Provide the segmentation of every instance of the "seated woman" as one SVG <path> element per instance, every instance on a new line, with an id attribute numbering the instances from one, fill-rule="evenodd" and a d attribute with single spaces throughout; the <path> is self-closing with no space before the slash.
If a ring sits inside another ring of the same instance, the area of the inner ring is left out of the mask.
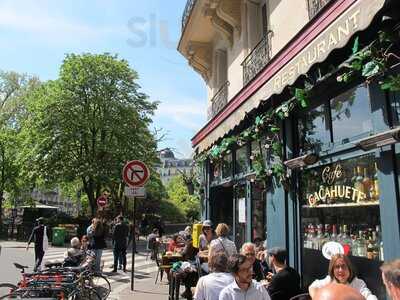
<path id="1" fill-rule="evenodd" d="M 183 249 L 185 245 L 185 244 L 182 238 L 179 234 L 174 234 L 172 238 L 169 242 L 168 246 L 167 251 L 174 252 L 181 252 Z"/>
<path id="2" fill-rule="evenodd" d="M 202 225 L 202 230 L 201 228 L 202 233 L 199 237 L 199 250 L 202 251 L 207 251 L 211 242 L 215 237 L 214 233 L 212 229 L 212 224 L 210 220 L 205 220 Z"/>
<path id="3" fill-rule="evenodd" d="M 73 238 L 72 238 L 70 242 L 71 246 L 65 253 L 64 256 L 64 267 L 73 266 L 79 266 L 85 256 L 85 252 L 81 249 L 81 244 L 79 238 L 75 237 Z"/>
<path id="4" fill-rule="evenodd" d="M 344 284 L 348 285 L 360 292 L 361 295 L 367 300 L 377 300 L 377 298 L 367 287 L 364 281 L 360 279 L 355 276 L 354 269 L 348 257 L 342 254 L 335 254 L 331 259 L 328 270 L 328 275 L 324 279 L 320 280 L 315 280 L 309 287 L 309 294 L 313 299 L 318 289 L 323 287 L 333 282 Z"/>

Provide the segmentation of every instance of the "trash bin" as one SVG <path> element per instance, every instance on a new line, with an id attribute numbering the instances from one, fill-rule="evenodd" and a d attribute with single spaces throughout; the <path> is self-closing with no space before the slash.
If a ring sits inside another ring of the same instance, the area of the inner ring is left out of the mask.
<path id="1" fill-rule="evenodd" d="M 55 227 L 53 228 L 52 241 L 52 245 L 55 246 L 64 246 L 64 239 L 65 241 L 66 232 L 65 228 L 59 227 Z"/>

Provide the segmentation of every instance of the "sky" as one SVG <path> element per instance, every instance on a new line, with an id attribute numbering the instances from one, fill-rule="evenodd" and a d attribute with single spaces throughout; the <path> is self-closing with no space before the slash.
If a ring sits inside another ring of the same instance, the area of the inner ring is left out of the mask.
<path id="1" fill-rule="evenodd" d="M 188 64 L 186 59 L 176 50 L 180 35 L 182 14 L 187 0 L 84 0 L 0 0 L 0 69 L 7 71 L 15 71 L 37 76 L 43 81 L 57 78 L 60 66 L 67 53 L 106 53 L 116 54 L 129 62 L 131 67 L 138 72 L 141 91 L 147 94 L 152 101 L 160 101 L 159 107 L 153 119 L 154 123 L 152 128 L 162 129 L 161 133 L 166 134 L 164 141 L 159 144 L 159 148 L 171 147 L 178 157 L 190 157 L 192 148 L 190 140 L 194 135 L 206 122 L 206 91 L 202 79 Z"/>

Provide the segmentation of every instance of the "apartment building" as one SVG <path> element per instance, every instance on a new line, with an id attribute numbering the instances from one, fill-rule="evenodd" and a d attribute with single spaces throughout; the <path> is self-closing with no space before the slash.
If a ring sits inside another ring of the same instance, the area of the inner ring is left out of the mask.
<path id="1" fill-rule="evenodd" d="M 190 66 L 203 77 L 208 94 L 208 121 L 192 140 L 197 162 L 203 166 L 203 179 L 205 191 L 203 199 L 203 217 L 216 223 L 223 221 L 232 227 L 233 238 L 238 245 L 257 238 L 266 239 L 269 247 L 280 246 L 288 249 L 290 265 L 297 269 L 302 276 L 302 283 L 305 288 L 315 279 L 326 275 L 329 262 L 322 247 L 329 241 L 338 242 L 356 266 L 361 276 L 380 299 L 385 297 L 379 267 L 383 260 L 396 258 L 400 252 L 399 186 L 398 182 L 400 126 L 400 77 L 399 72 L 400 10 L 398 1 L 377 0 L 188 0 L 182 18 L 182 33 L 177 50 L 187 59 Z"/>
<path id="2" fill-rule="evenodd" d="M 173 151 L 169 148 L 166 148 L 159 151 L 160 164 L 156 166 L 156 170 L 159 175 L 162 182 L 165 187 L 168 184 L 172 178 L 181 175 L 181 174 L 188 175 L 190 174 L 192 167 L 192 159 L 182 159 L 176 158 Z"/>

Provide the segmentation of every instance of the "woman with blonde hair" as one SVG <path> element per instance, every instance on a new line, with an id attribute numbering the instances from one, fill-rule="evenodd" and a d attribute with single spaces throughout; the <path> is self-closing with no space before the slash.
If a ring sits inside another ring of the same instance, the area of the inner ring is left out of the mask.
<path id="1" fill-rule="evenodd" d="M 213 254 L 213 253 L 221 251 L 225 253 L 229 259 L 230 255 L 237 254 L 237 252 L 236 245 L 232 241 L 228 239 L 228 236 L 230 229 L 228 225 L 224 223 L 219 223 L 216 228 L 215 231 L 217 238 L 211 241 L 209 251 L 209 259 Z"/>
<path id="2" fill-rule="evenodd" d="M 348 285 L 353 288 L 357 290 L 366 300 L 377 300 L 377 298 L 368 288 L 363 280 L 356 277 L 353 267 L 348 257 L 343 254 L 337 254 L 332 256 L 328 269 L 328 275 L 324 279 L 320 280 L 315 280 L 309 287 L 309 294 L 313 299 L 319 288 L 325 287 L 331 283 L 336 283 Z"/>

